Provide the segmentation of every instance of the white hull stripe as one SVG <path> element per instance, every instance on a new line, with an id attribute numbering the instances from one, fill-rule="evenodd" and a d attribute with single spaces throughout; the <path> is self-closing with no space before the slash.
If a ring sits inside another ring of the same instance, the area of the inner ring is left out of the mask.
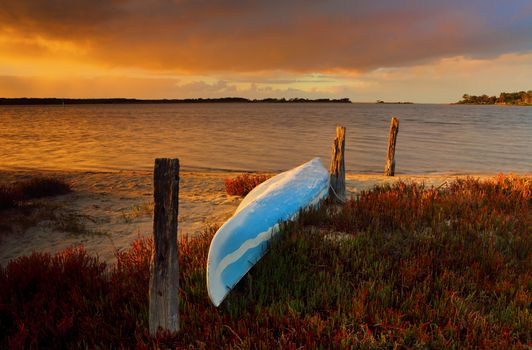
<path id="1" fill-rule="evenodd" d="M 256 247 L 262 243 L 271 239 L 276 232 L 278 232 L 279 224 L 277 223 L 266 231 L 259 234 L 254 238 L 246 241 L 236 250 L 222 259 L 219 264 L 217 268 L 217 274 L 221 275 L 221 274 L 229 265 L 234 263 L 238 261 L 248 250 Z M 328 186 L 318 194 L 318 196 L 308 205 L 311 206 L 316 205 L 327 194 L 328 190 Z M 297 212 L 288 220 L 293 220 L 297 216 L 298 212 Z"/>

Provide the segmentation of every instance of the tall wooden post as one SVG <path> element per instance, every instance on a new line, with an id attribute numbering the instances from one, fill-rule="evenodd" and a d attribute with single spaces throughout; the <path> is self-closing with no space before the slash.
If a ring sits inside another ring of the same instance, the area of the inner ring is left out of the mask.
<path id="1" fill-rule="evenodd" d="M 329 198 L 333 199 L 336 202 L 344 202 L 346 197 L 345 178 L 345 164 L 344 160 L 345 144 L 345 134 L 346 128 L 337 124 L 336 131 L 336 137 L 333 143 L 332 150 L 332 156 L 330 168 L 330 181 Z"/>
<path id="2" fill-rule="evenodd" d="M 155 160 L 154 171 L 154 204 L 153 233 L 154 249 L 152 253 L 149 298 L 149 330 L 151 335 L 155 336 L 159 330 L 167 331 L 174 333 L 179 331 L 179 281 L 177 235 L 178 200 L 179 188 L 179 159 L 160 158 Z"/>
<path id="3" fill-rule="evenodd" d="M 387 154 L 384 175 L 389 176 L 394 176 L 395 170 L 395 153 L 396 143 L 399 126 L 399 121 L 396 117 L 392 117 L 390 128 Z"/>

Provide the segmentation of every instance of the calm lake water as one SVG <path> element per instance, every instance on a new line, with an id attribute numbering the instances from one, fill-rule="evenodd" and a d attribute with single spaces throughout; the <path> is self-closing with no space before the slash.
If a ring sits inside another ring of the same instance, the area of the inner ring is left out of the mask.
<path id="1" fill-rule="evenodd" d="M 187 104 L 155 105 L 101 105 L 47 106 L 0 106 L 0 168 L 106 170 L 137 169 L 150 169 L 155 157 L 179 157 L 183 168 L 192 170 L 205 168 L 237 170 L 268 171 L 289 169 L 319 155 L 328 167 L 336 122 L 346 126 L 346 166 L 349 171 L 365 173 L 383 172 L 391 116 L 399 117 L 400 123 L 396 154 L 396 173 L 461 172 L 532 172 L 532 107 L 435 105 L 327 104 Z"/>

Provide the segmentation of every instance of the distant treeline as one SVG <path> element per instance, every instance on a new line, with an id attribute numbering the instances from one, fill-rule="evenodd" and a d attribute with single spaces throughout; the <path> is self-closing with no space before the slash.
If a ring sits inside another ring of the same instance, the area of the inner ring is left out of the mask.
<path id="1" fill-rule="evenodd" d="M 461 101 L 458 102 L 458 104 L 490 104 L 513 105 L 532 105 L 532 91 L 530 90 L 528 91 L 524 91 L 508 93 L 504 92 L 500 93 L 499 97 L 493 96 L 483 95 L 479 96 L 464 94 Z"/>
<path id="2" fill-rule="evenodd" d="M 56 105 L 89 104 L 161 104 L 184 103 L 352 103 L 348 98 L 334 99 L 323 98 L 319 99 L 291 98 L 292 99 L 280 98 L 250 99 L 239 97 L 225 97 L 223 98 L 205 98 L 183 99 L 140 99 L 118 98 L 87 99 L 55 98 L 0 98 L 0 105 Z"/>
<path id="3" fill-rule="evenodd" d="M 412 102 L 404 102 L 400 101 L 394 102 L 388 102 L 381 100 L 377 100 L 376 103 L 379 104 L 415 104 Z"/>

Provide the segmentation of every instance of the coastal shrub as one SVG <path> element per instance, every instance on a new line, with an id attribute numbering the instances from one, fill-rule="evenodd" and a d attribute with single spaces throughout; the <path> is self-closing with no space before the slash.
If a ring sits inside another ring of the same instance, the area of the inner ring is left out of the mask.
<path id="1" fill-rule="evenodd" d="M 48 196 L 53 196 L 65 194 L 72 191 L 71 186 L 63 180 L 50 177 L 36 177 L 30 179 L 16 182 L 13 184 L 0 184 L 0 210 L 13 208 L 20 202 L 26 200 L 35 199 Z"/>
<path id="2" fill-rule="evenodd" d="M 14 186 L 8 185 L 0 185 L 0 210 L 9 209 L 15 207 L 17 201 L 19 196 L 18 196 L 13 187 Z"/>
<path id="3" fill-rule="evenodd" d="M 149 263 L 151 242 L 147 240 L 140 240 L 135 242 L 129 251 L 117 253 L 117 265 L 106 268 L 106 264 L 99 261 L 97 257 L 89 256 L 82 247 L 68 249 L 56 255 L 35 252 L 31 255 L 13 260 L 4 268 L 0 268 L 0 348 L 15 349 L 38 348 L 89 348 L 106 347 L 116 344 L 130 349 L 136 344 L 136 332 L 142 332 L 143 328 L 138 326 L 143 314 L 147 314 L 146 306 L 149 277 Z"/>
<path id="4" fill-rule="evenodd" d="M 302 212 L 297 221 L 281 225 L 282 232 L 272 243 L 269 252 L 233 290 L 219 308 L 214 308 L 207 297 L 205 276 L 208 251 L 215 227 L 200 236 L 179 239 L 180 311 L 182 330 L 176 337 L 163 336 L 153 339 L 148 336 L 148 280 L 152 242 L 148 239 L 137 240 L 128 251 L 117 252 L 117 264 L 107 267 L 81 249 L 72 249 L 55 256 L 37 253 L 14 260 L 0 271 L 0 348 L 241 348 L 445 348 L 478 349 L 528 348 L 532 341 L 532 292 L 531 177 L 500 176 L 485 183 L 472 179 L 458 180 L 443 188 L 427 188 L 423 185 L 401 183 L 365 191 L 342 207 L 323 205 L 318 209 Z"/>
<path id="5" fill-rule="evenodd" d="M 15 183 L 14 187 L 16 191 L 21 195 L 21 199 L 34 199 L 49 196 L 53 196 L 65 194 L 71 192 L 72 190 L 70 185 L 64 181 L 60 179 L 51 177 L 36 177 Z"/>
<path id="6" fill-rule="evenodd" d="M 264 175 L 243 174 L 233 178 L 229 178 L 225 179 L 225 188 L 226 192 L 230 195 L 245 196 L 253 189 L 257 186 L 271 177 L 272 176 Z"/>

